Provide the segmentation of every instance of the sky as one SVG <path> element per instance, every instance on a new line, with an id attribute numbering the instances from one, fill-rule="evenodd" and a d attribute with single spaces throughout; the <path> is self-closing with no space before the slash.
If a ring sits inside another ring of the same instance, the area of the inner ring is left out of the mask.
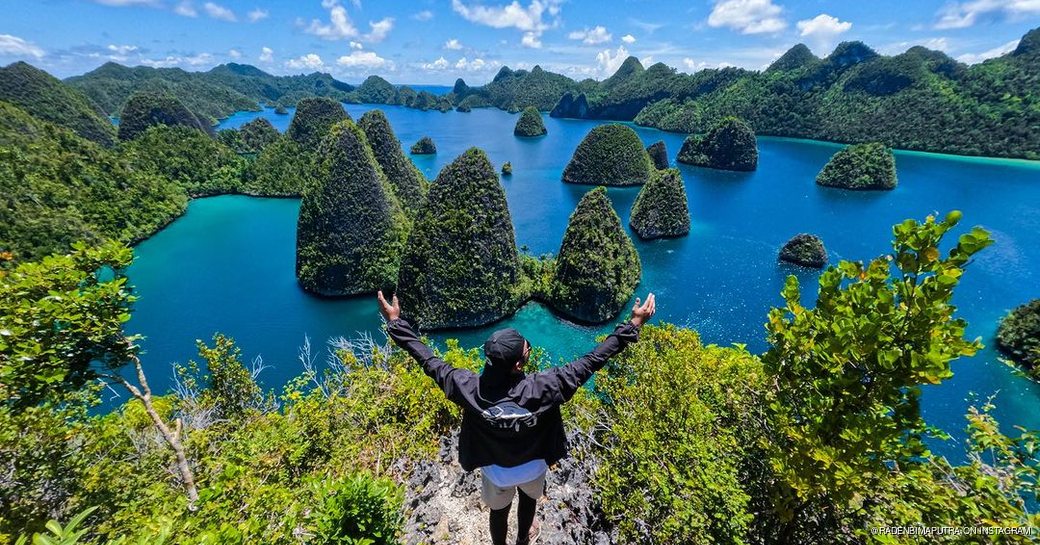
<path id="1" fill-rule="evenodd" d="M 529 69 L 535 65 L 579 79 L 608 77 L 631 54 L 647 65 L 661 61 L 686 73 L 728 65 L 761 70 L 795 43 L 805 43 L 819 56 L 827 55 L 842 40 L 861 40 L 884 54 L 897 54 L 916 44 L 940 50 L 964 62 L 974 63 L 1011 51 L 1025 32 L 1040 25 L 1040 0 L 873 0 L 861 1 L 793 0 L 369 0 L 0 0 L 0 66 L 22 59 L 61 78 L 84 73 L 110 60 L 123 64 L 203 70 L 228 62 L 251 64 L 276 75 L 324 72 L 354 84 L 375 73 L 395 83 L 451 85 L 460 76 L 473 86 L 485 83 L 503 66 Z"/>

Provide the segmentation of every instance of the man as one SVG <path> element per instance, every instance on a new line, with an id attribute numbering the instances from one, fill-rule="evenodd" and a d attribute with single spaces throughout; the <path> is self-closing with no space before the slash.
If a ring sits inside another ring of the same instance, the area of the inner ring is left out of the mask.
<path id="1" fill-rule="evenodd" d="M 513 328 L 495 331 L 484 344 L 485 365 L 481 374 L 453 367 L 434 355 L 433 351 L 421 342 L 415 328 L 403 318 L 396 294 L 389 303 L 378 291 L 380 310 L 386 320 L 390 337 L 422 365 L 425 373 L 435 381 L 448 398 L 464 410 L 459 439 L 459 462 L 465 471 L 482 468 L 482 499 L 490 509 L 489 522 L 493 545 L 505 545 L 510 505 L 519 487 L 517 545 L 530 545 L 538 532 L 532 530 L 537 500 L 544 492 L 546 469 L 568 454 L 560 408 L 593 374 L 630 343 L 637 341 L 640 328 L 655 313 L 655 296 L 650 292 L 644 304 L 637 298 L 629 321 L 620 325 L 592 351 L 567 365 L 525 375 L 524 369 L 531 351 L 530 344 Z"/>

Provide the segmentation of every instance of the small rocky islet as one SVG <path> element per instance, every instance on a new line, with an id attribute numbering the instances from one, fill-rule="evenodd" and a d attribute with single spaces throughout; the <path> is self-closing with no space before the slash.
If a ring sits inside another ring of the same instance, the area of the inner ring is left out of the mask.
<path id="1" fill-rule="evenodd" d="M 649 181 L 654 168 L 649 155 L 638 135 L 631 127 L 620 124 L 606 124 L 595 127 L 583 138 L 563 171 L 562 180 L 568 183 L 613 186 L 626 186 L 643 185 Z"/>
<path id="2" fill-rule="evenodd" d="M 816 183 L 821 186 L 853 190 L 891 190 L 897 186 L 897 179 L 894 154 L 891 149 L 881 143 L 873 142 L 851 145 L 835 153 L 817 176 Z"/>
<path id="3" fill-rule="evenodd" d="M 753 130 L 745 121 L 735 117 L 726 117 L 713 126 L 705 135 L 690 135 L 684 141 L 677 158 L 680 163 L 723 170 L 742 171 L 753 171 L 757 169 L 758 161 L 757 139 Z"/>
<path id="4" fill-rule="evenodd" d="M 785 262 L 804 267 L 818 269 L 823 268 L 828 260 L 828 255 L 822 241 L 818 236 L 806 233 L 800 233 L 793 237 L 784 244 L 779 253 L 779 260 Z"/>

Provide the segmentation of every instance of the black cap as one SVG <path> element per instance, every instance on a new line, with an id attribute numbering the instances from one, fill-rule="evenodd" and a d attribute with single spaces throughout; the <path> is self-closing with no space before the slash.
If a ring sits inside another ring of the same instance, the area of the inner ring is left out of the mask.
<path id="1" fill-rule="evenodd" d="M 484 354 L 493 367 L 510 367 L 522 359 L 526 339 L 514 329 L 506 328 L 494 332 L 484 343 Z"/>

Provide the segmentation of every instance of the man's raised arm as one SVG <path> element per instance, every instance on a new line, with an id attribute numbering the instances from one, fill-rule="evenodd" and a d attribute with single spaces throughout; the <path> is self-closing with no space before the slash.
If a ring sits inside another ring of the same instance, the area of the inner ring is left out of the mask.
<path id="1" fill-rule="evenodd" d="M 644 304 L 637 298 L 629 321 L 616 326 L 614 331 L 591 351 L 580 358 L 564 366 L 547 370 L 539 374 L 541 379 L 548 382 L 547 386 L 556 391 L 559 396 L 558 402 L 562 403 L 568 401 L 576 392 L 593 374 L 604 366 L 609 359 L 621 351 L 630 343 L 638 341 L 638 334 L 641 327 L 655 312 L 655 296 L 650 292 Z"/>
<path id="2" fill-rule="evenodd" d="M 400 306 L 396 294 L 389 303 L 380 291 L 377 295 L 379 301 L 381 313 L 387 321 L 387 328 L 389 336 L 398 346 L 406 351 L 421 365 L 425 373 L 433 379 L 444 392 L 449 399 L 457 403 L 462 403 L 460 382 L 471 380 L 475 379 L 475 374 L 470 371 L 453 367 L 434 354 L 433 350 L 423 343 L 412 325 L 400 317 Z"/>

